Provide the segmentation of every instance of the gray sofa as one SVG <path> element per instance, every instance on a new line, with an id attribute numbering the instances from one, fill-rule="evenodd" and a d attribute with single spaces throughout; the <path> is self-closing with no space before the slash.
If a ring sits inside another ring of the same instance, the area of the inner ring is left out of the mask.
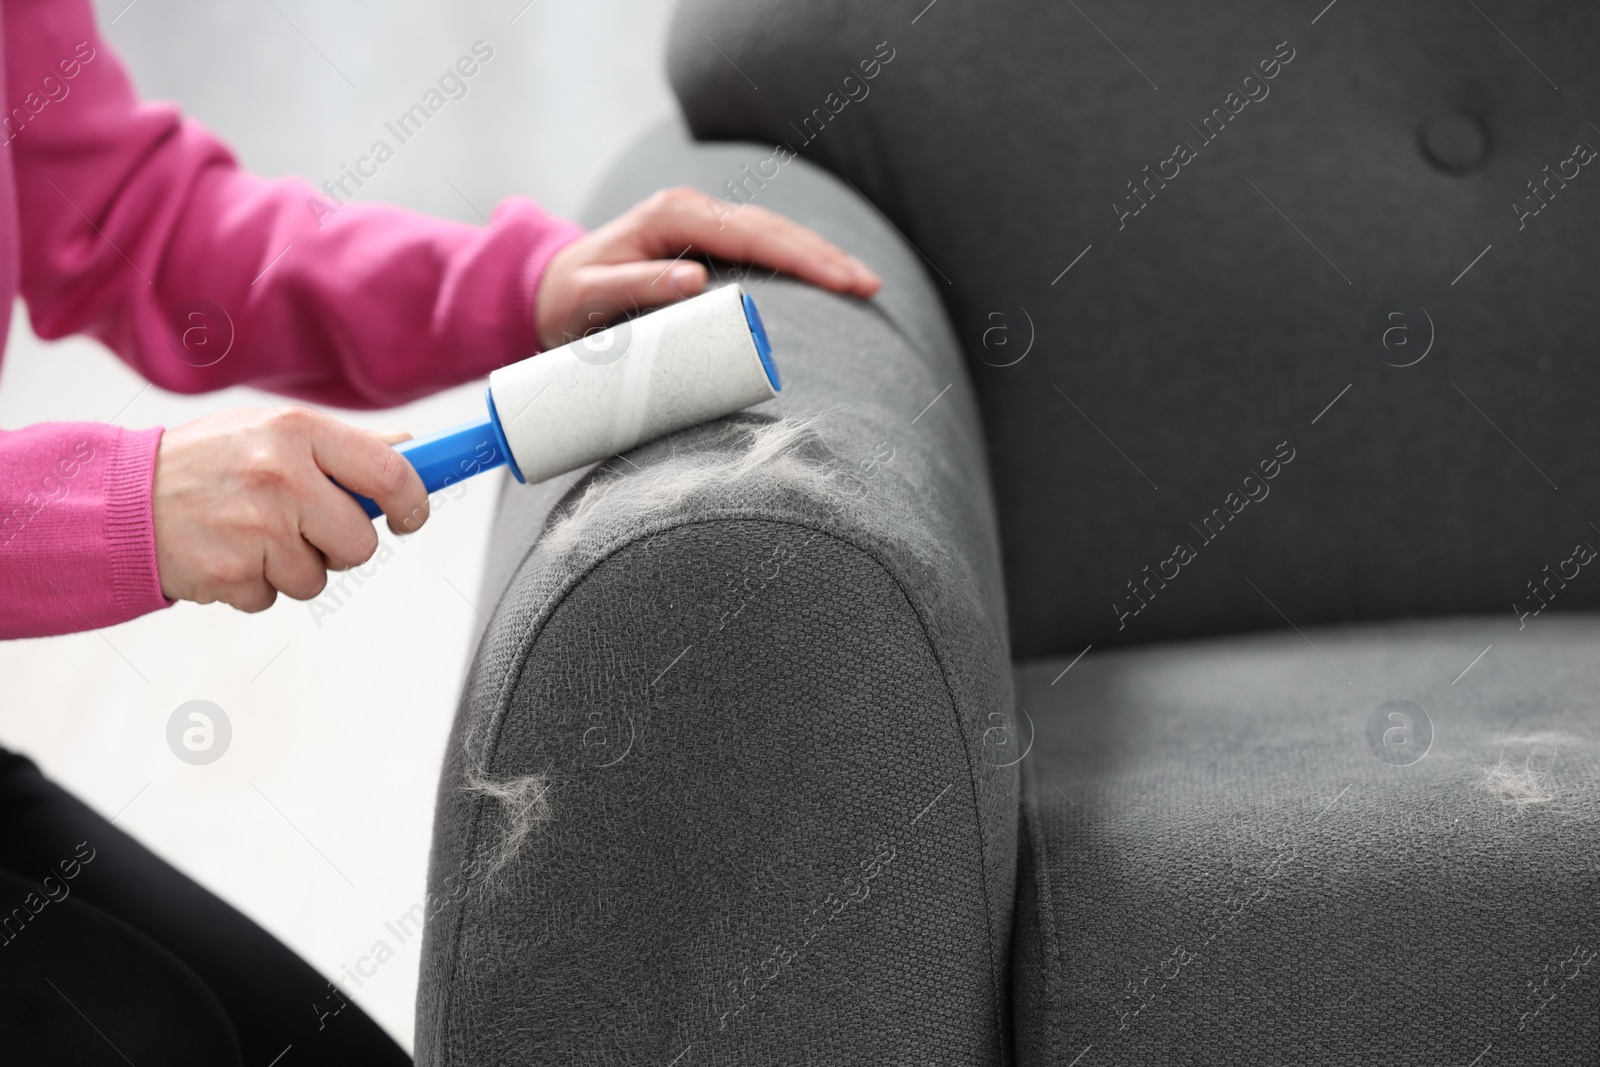
<path id="1" fill-rule="evenodd" d="M 1600 1062 L 1600 698 L 1600 578 L 1584 573 L 1599 541 L 1593 234 L 1600 207 L 1580 176 L 1523 186 L 1581 154 L 1600 12 L 1558 2 L 1531 13 L 1448 4 L 1228 5 L 792 5 L 681 3 L 670 68 L 687 122 L 646 135 L 596 194 L 586 222 L 599 222 L 661 185 L 682 183 L 795 216 L 874 265 L 887 284 L 869 304 L 720 264 L 757 297 L 786 383 L 778 400 L 541 487 L 509 487 L 494 532 L 489 621 L 464 693 L 440 787 L 418 1008 L 418 1064 L 1586 1064 Z"/>

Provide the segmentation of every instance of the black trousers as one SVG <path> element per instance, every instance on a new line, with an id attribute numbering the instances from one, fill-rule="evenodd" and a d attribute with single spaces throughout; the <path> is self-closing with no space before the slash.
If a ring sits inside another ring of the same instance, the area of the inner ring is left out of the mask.
<path id="1" fill-rule="evenodd" d="M 146 849 L 48 779 L 24 756 L 0 749 L 0 1061 L 33 1067 L 161 1064 L 176 1067 L 341 1067 L 409 1065 L 411 1060 L 386 1033 L 318 973 L 265 931 Z"/>

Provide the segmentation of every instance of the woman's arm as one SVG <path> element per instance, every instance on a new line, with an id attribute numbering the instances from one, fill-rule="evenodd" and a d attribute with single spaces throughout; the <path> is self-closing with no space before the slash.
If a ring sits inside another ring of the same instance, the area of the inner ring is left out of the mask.
<path id="1" fill-rule="evenodd" d="M 582 231 L 552 217 L 524 198 L 510 197 L 495 208 L 490 227 L 478 228 L 419 216 L 396 208 L 352 203 L 329 215 L 329 201 L 300 179 L 269 181 L 240 171 L 227 147 L 170 105 L 141 103 L 118 59 L 98 36 L 88 0 L 4 0 L 8 101 L 23 101 L 51 74 L 59 96 L 27 121 L 10 141 L 21 226 L 21 289 L 37 332 L 50 339 L 81 331 L 98 337 L 153 382 L 179 392 L 200 392 L 247 380 L 282 393 L 348 406 L 389 406 L 477 376 L 539 350 L 533 312 L 542 271 L 552 255 Z M 196 352 L 182 340 L 197 324 L 231 346 L 220 360 L 205 366 L 221 344 Z"/>

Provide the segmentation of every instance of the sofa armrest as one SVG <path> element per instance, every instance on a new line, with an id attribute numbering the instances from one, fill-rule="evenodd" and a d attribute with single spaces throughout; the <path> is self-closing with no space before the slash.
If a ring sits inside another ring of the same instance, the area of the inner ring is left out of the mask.
<path id="1" fill-rule="evenodd" d="M 739 416 L 672 436 L 542 491 L 510 487 L 492 548 L 509 580 L 480 645 L 453 731 L 437 807 L 418 1008 L 417 1061 L 424 1066 L 559 1063 L 1004 1063 L 1008 1043 L 1007 964 L 1016 854 L 1016 735 L 998 543 L 978 416 L 959 349 L 915 252 L 851 189 L 793 159 L 756 194 L 758 201 L 824 233 L 880 270 L 886 289 L 872 304 L 837 297 L 786 279 L 742 276 L 766 319 L 785 383 L 781 397 Z M 605 219 L 660 185 L 688 183 L 714 192 L 772 153 L 751 145 L 695 146 L 675 126 L 652 133 L 618 167 L 591 214 Z"/>

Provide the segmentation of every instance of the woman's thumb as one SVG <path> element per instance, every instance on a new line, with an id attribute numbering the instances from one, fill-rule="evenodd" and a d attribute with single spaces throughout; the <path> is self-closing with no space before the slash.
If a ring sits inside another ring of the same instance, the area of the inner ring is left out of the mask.
<path id="1" fill-rule="evenodd" d="M 588 293 L 590 300 L 644 310 L 660 307 L 697 294 L 704 290 L 707 282 L 707 270 L 701 263 L 679 259 L 675 261 L 638 261 L 593 268 Z"/>

